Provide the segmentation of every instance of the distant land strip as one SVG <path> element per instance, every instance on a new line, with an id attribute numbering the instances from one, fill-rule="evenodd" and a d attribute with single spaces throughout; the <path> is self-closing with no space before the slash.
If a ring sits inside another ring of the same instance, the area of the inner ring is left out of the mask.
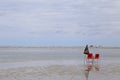
<path id="1" fill-rule="evenodd" d="M 0 48 L 84 48 L 86 46 L 0 46 Z M 89 46 L 89 48 L 96 48 L 109 49 L 120 49 L 120 46 L 91 46 L 93 47 Z"/>

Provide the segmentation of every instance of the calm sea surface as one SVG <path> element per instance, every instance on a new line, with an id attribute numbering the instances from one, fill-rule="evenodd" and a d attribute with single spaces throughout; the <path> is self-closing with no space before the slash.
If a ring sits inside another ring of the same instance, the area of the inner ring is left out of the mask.
<path id="1" fill-rule="evenodd" d="M 48 48 L 42 48 L 38 47 L 32 48 L 14 48 L 8 47 L 10 48 L 0 48 L 0 62 L 11 62 L 9 61 L 13 62 L 20 61 L 38 60 L 51 59 L 59 60 L 66 59 L 80 59 L 84 57 L 83 50 L 84 52 L 84 48 L 83 47 L 63 48 L 52 48 L 54 47 Z M 90 52 L 96 54 L 94 53 L 99 53 L 101 56 L 101 58 L 106 57 L 113 57 L 115 58 L 120 57 L 120 50 L 118 47 L 117 49 L 115 48 L 111 49 L 113 48 L 108 49 L 110 48 L 89 48 L 89 50 Z"/>

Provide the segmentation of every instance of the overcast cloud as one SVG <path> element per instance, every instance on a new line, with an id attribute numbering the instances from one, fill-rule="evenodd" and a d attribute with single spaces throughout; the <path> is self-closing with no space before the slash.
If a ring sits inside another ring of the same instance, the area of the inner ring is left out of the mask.
<path id="1" fill-rule="evenodd" d="M 102 45 L 119 46 L 120 44 L 120 36 L 119 38 L 120 30 L 120 0 L 1 0 L 0 3 L 0 45 L 24 45 L 51 46 L 55 46 L 60 45 L 67 46 L 91 44 L 96 45 Z"/>

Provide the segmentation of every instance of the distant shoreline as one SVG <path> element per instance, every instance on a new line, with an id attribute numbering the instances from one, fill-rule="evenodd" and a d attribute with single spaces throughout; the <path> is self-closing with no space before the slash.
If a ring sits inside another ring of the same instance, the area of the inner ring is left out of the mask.
<path id="1" fill-rule="evenodd" d="M 86 46 L 0 46 L 0 48 L 84 48 Z M 89 48 L 100 48 L 104 49 L 102 48 L 107 49 L 120 49 L 120 46 L 92 46 L 94 47 L 89 46 Z"/>

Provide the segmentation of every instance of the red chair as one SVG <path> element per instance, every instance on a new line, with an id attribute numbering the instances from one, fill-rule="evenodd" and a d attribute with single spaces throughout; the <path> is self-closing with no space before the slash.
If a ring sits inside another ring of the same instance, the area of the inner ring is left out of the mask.
<path id="1" fill-rule="evenodd" d="M 95 59 L 99 59 L 100 55 L 99 54 L 95 54 Z"/>
<path id="2" fill-rule="evenodd" d="M 94 63 L 95 66 L 99 66 L 98 65 L 99 61 L 98 63 L 100 55 L 101 54 L 95 54 Z"/>
<path id="3" fill-rule="evenodd" d="M 92 53 L 89 53 L 87 56 L 87 65 L 93 65 L 93 63 L 94 57 Z"/>
<path id="4" fill-rule="evenodd" d="M 88 53 L 87 59 L 93 59 L 93 54 L 91 52 L 89 55 Z"/>

